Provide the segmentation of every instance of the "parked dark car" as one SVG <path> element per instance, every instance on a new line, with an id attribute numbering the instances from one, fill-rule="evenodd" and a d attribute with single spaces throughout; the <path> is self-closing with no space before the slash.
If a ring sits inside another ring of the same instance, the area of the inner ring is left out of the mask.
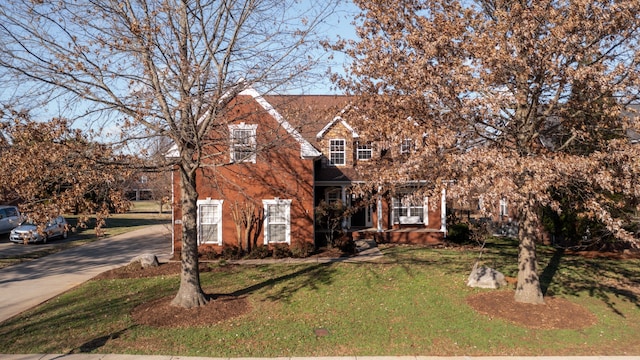
<path id="1" fill-rule="evenodd" d="M 15 243 L 35 243 L 40 242 L 45 243 L 49 240 L 55 238 L 62 238 L 66 239 L 68 236 L 68 224 L 63 216 L 58 216 L 47 223 L 43 228 L 42 232 L 38 232 L 38 224 L 37 224 L 30 220 L 26 220 L 11 231 L 9 240 Z"/>

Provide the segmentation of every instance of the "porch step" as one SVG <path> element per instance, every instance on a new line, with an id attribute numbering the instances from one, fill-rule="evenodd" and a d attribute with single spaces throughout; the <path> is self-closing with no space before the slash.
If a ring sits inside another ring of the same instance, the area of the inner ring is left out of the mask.
<path id="1" fill-rule="evenodd" d="M 371 239 L 359 239 L 355 241 L 356 247 L 356 251 L 359 256 L 383 256 L 379 249 L 375 240 Z"/>

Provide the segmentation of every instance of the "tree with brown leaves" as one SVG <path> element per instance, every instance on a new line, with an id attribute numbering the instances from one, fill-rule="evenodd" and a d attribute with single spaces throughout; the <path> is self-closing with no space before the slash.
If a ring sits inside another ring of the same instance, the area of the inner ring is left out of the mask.
<path id="1" fill-rule="evenodd" d="M 181 201 L 182 219 L 181 283 L 173 304 L 187 308 L 196 307 L 207 303 L 209 299 L 201 288 L 198 267 L 197 230 L 197 200 L 196 177 L 208 157 L 221 155 L 207 153 L 206 149 L 228 149 L 229 137 L 212 135 L 228 133 L 229 105 L 236 94 L 246 85 L 256 86 L 264 94 L 274 89 L 287 90 L 304 83 L 318 61 L 312 48 L 317 45 L 315 30 L 333 12 L 334 1 L 305 2 L 304 6 L 295 0 L 224 0 L 220 1 L 130 0 L 63 1 L 45 2 L 25 0 L 8 0 L 0 9 L 0 53 L 1 83 L 15 92 L 14 101 L 30 100 L 34 107 L 55 101 L 62 110 L 73 109 L 78 121 L 89 122 L 94 131 L 111 128 L 122 135 L 121 143 L 166 136 L 173 142 L 176 150 L 164 166 L 176 168 L 180 175 Z M 207 164 L 212 168 L 227 164 Z"/>
<path id="2" fill-rule="evenodd" d="M 402 161 L 376 168 L 376 179 L 388 182 L 421 179 L 437 184 L 447 184 L 447 194 L 464 202 L 481 195 L 485 205 L 507 199 L 519 228 L 519 271 L 515 297 L 518 302 L 543 303 L 536 256 L 536 242 L 540 240 L 542 208 L 562 210 L 556 192 L 570 190 L 583 216 L 599 220 L 620 239 L 638 247 L 638 236 L 624 230 L 614 210 L 625 202 L 615 201 L 613 194 L 621 194 L 631 199 L 640 197 L 640 151 L 625 135 L 634 125 L 627 106 L 638 102 L 640 79 L 640 3 L 636 0 L 601 1 L 597 0 L 485 0 L 467 1 L 445 0 L 407 0 L 383 1 L 355 0 L 362 11 L 356 22 L 359 39 L 334 45 L 354 58 L 348 75 L 336 79 L 341 87 L 360 97 L 358 128 L 360 135 L 390 146 L 398 146 L 407 139 L 412 139 L 412 149 Z"/>
<path id="3" fill-rule="evenodd" d="M 84 226 L 91 215 L 96 217 L 96 234 L 100 235 L 104 219 L 112 212 L 124 212 L 130 205 L 124 194 L 125 183 L 131 171 L 127 168 L 115 165 L 130 161 L 123 156 L 115 154 L 112 148 L 90 141 L 78 129 L 72 129 L 66 119 L 57 118 L 46 122 L 36 122 L 21 114 L 14 114 L 0 124 L 0 132 L 2 136 L 0 143 L 0 172 L 2 180 L 0 184 L 0 202 L 5 203 L 15 201 L 19 202 L 21 211 L 38 223 L 44 223 L 59 215 L 72 212 L 79 215 L 77 226 Z"/>

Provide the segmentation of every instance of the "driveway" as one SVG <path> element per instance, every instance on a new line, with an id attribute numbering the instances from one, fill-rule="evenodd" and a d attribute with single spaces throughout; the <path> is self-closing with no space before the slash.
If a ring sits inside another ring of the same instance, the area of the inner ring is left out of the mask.
<path id="1" fill-rule="evenodd" d="M 105 271 L 128 264 L 134 256 L 144 253 L 151 253 L 161 258 L 167 259 L 171 254 L 171 239 L 169 227 L 165 225 L 154 225 L 97 241 L 78 247 L 69 249 L 31 261 L 10 266 L 0 270 L 0 323 L 20 313 L 78 285 Z"/>

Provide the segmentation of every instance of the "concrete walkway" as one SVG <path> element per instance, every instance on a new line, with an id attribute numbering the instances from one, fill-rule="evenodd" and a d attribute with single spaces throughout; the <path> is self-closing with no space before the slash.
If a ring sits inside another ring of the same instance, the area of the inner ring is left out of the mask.
<path id="1" fill-rule="evenodd" d="M 161 258 L 169 258 L 171 251 L 171 239 L 168 225 L 154 225 L 66 250 L 34 260 L 9 266 L 0 270 L 0 323 L 24 311 L 42 303 L 84 282 L 105 271 L 128 264 L 134 257 L 143 253 L 152 253 Z M 5 359 L 1 354 L 0 359 Z"/>

